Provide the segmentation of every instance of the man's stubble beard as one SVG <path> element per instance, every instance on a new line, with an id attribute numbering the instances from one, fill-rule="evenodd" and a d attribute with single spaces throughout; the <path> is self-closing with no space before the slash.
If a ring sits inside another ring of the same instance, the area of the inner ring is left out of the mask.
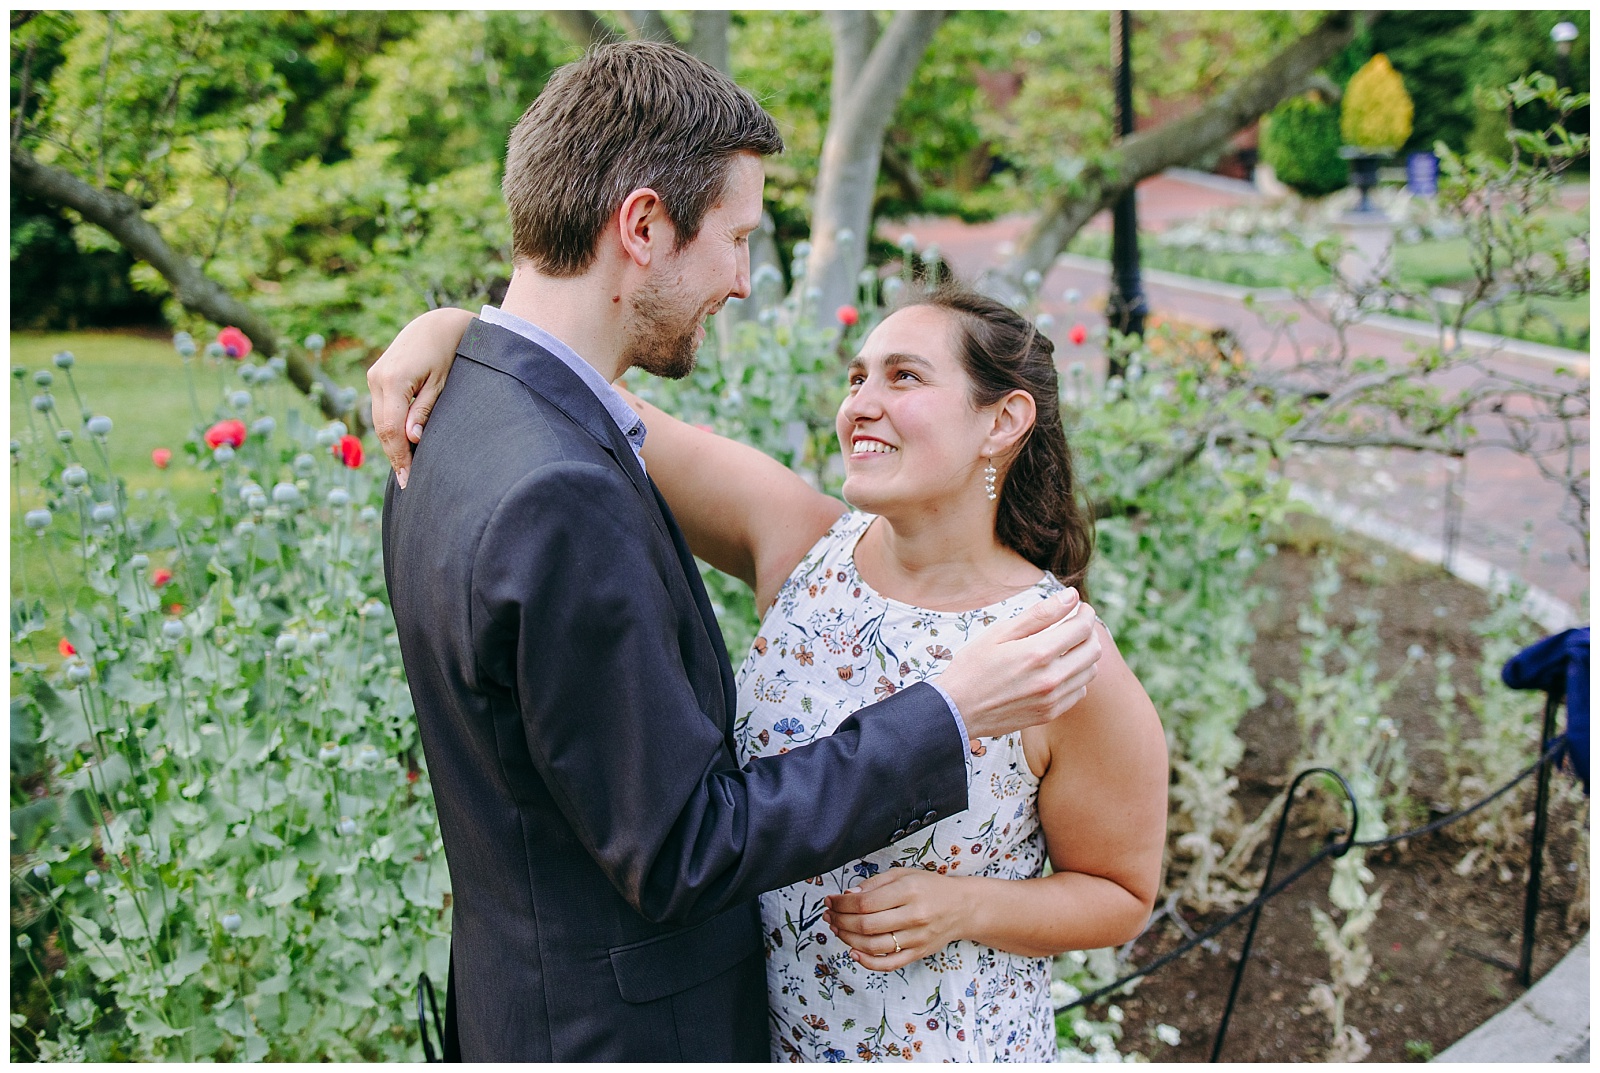
<path id="1" fill-rule="evenodd" d="M 686 378 L 695 368 L 698 346 L 695 335 L 705 316 L 694 316 L 686 325 L 675 323 L 673 304 L 664 294 L 661 286 L 653 281 L 630 298 L 630 337 L 622 354 L 624 370 L 637 367 L 653 375 L 668 379 Z"/>

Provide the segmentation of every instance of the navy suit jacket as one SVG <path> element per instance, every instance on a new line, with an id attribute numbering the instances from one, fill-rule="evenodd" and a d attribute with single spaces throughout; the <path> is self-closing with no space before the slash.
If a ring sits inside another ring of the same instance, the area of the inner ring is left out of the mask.
<path id="1" fill-rule="evenodd" d="M 964 743 L 938 691 L 919 684 L 863 711 L 820 742 L 739 766 L 731 735 L 736 693 L 723 642 L 685 538 L 593 391 L 555 357 L 513 332 L 474 320 L 413 459 L 407 489 L 388 486 L 383 517 L 386 578 L 435 798 L 452 885 L 452 964 L 446 1054 L 469 1060 L 767 1060 L 765 977 L 757 895 L 846 863 L 966 806 Z"/>

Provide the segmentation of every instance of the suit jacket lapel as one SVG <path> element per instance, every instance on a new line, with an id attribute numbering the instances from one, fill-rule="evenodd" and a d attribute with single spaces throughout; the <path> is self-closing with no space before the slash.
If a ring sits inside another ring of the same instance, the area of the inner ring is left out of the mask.
<path id="1" fill-rule="evenodd" d="M 474 318 L 458 346 L 458 355 L 501 370 L 549 401 L 582 428 L 604 448 L 627 476 L 648 507 L 653 522 L 662 535 L 670 536 L 655 495 L 629 443 L 594 392 L 564 362 L 530 340 L 507 329 Z"/>

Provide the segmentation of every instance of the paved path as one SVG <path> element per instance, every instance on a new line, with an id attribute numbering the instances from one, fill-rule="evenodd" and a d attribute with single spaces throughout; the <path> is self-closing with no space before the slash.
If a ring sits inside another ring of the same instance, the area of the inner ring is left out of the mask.
<path id="1" fill-rule="evenodd" d="M 1378 529 L 1392 528 L 1400 545 L 1443 547 L 1448 489 L 1454 477 L 1463 503 L 1455 566 L 1482 574 L 1507 573 L 1541 590 L 1547 613 L 1539 616 L 1551 630 L 1573 623 L 1570 609 L 1582 607 L 1589 591 L 1589 572 L 1583 557 L 1583 538 L 1562 520 L 1567 506 L 1560 488 L 1541 478 L 1534 464 L 1503 449 L 1487 448 L 1468 454 L 1464 473 L 1456 473 L 1450 460 L 1393 450 L 1316 451 L 1288 461 L 1285 475 Z M 1144 281 L 1153 318 L 1230 331 L 1252 359 L 1287 360 L 1281 342 L 1273 354 L 1272 333 L 1243 301 L 1245 289 L 1147 270 Z M 1058 259 L 1041 288 L 1040 310 L 1056 317 L 1062 361 L 1083 361 L 1092 371 L 1104 372 L 1104 357 L 1093 339 L 1079 348 L 1064 340 L 1065 328 L 1075 323 L 1103 329 L 1109 269 L 1104 262 L 1070 256 Z M 933 242 L 960 277 L 970 280 L 1005 258 L 1026 230 L 1026 218 L 1013 217 L 976 226 L 944 219 L 914 221 L 886 229 L 894 238 L 909 230 L 922 248 Z M 1146 181 L 1138 188 L 1140 223 L 1158 230 L 1207 211 L 1259 201 L 1260 195 L 1243 182 L 1176 171 Z M 1404 360 L 1428 326 L 1378 317 L 1348 332 L 1351 353 Z M 1496 367 L 1541 381 L 1553 380 L 1557 364 L 1566 364 L 1587 377 L 1587 361 L 1579 354 L 1512 342 L 1495 356 Z M 1304 315 L 1294 328 L 1302 346 L 1328 345 L 1332 331 Z M 1283 311 L 1298 308 L 1288 293 L 1257 292 L 1257 307 Z M 1565 194 L 1564 201 L 1586 200 L 1587 188 Z M 1486 343 L 1489 337 L 1472 333 L 1463 344 Z"/>

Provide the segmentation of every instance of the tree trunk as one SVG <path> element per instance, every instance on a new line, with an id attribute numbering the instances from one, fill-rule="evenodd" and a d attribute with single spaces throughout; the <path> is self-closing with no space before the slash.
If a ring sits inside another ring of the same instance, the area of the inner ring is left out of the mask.
<path id="1" fill-rule="evenodd" d="M 613 43 L 624 39 L 595 12 L 581 10 L 557 9 L 545 12 L 561 31 L 582 47 L 586 49 L 602 44 Z"/>
<path id="2" fill-rule="evenodd" d="M 191 260 L 172 248 L 143 214 L 137 202 L 121 192 L 95 188 L 64 169 L 41 163 L 15 146 L 11 150 L 11 176 L 14 188 L 48 203 L 73 209 L 89 222 L 104 229 L 137 259 L 147 262 L 160 273 L 184 308 L 217 324 L 238 326 L 262 354 L 283 356 L 289 379 L 308 395 L 314 383 L 322 385 L 321 410 L 328 418 L 346 416 L 348 408 L 340 405 L 347 392 L 293 349 L 282 347 L 272 327 L 264 317 L 225 291 Z M 359 425 L 351 413 L 347 420 Z"/>
<path id="3" fill-rule="evenodd" d="M 871 214 L 885 134 L 896 109 L 946 12 L 901 10 L 880 34 L 872 13 L 837 11 L 827 12 L 834 40 L 834 77 L 831 91 L 832 105 L 817 178 L 811 229 L 812 252 L 804 287 L 821 291 L 813 306 L 828 320 L 836 307 L 854 302 L 857 275 L 864 266 L 871 223 Z M 847 231 L 849 242 L 841 243 L 838 238 Z"/>
<path id="4" fill-rule="evenodd" d="M 1182 165 L 1221 147 L 1230 137 L 1283 101 L 1318 81 L 1317 69 L 1344 48 L 1371 19 L 1371 13 L 1342 11 L 1330 13 L 1314 30 L 1290 44 L 1274 58 L 1202 107 L 1198 112 L 1126 138 L 1102 160 L 1084 171 L 1072 189 L 1055 192 L 1009 262 L 986 277 L 982 286 L 1002 300 L 1017 304 L 1023 296 L 1019 281 L 1030 269 L 1046 273 L 1055 259 L 1088 220 L 1142 180 L 1170 167 Z"/>
<path id="5" fill-rule="evenodd" d="M 729 36 L 731 24 L 730 12 L 725 10 L 695 10 L 690 13 L 691 31 L 688 51 L 726 75 L 731 75 Z"/>

